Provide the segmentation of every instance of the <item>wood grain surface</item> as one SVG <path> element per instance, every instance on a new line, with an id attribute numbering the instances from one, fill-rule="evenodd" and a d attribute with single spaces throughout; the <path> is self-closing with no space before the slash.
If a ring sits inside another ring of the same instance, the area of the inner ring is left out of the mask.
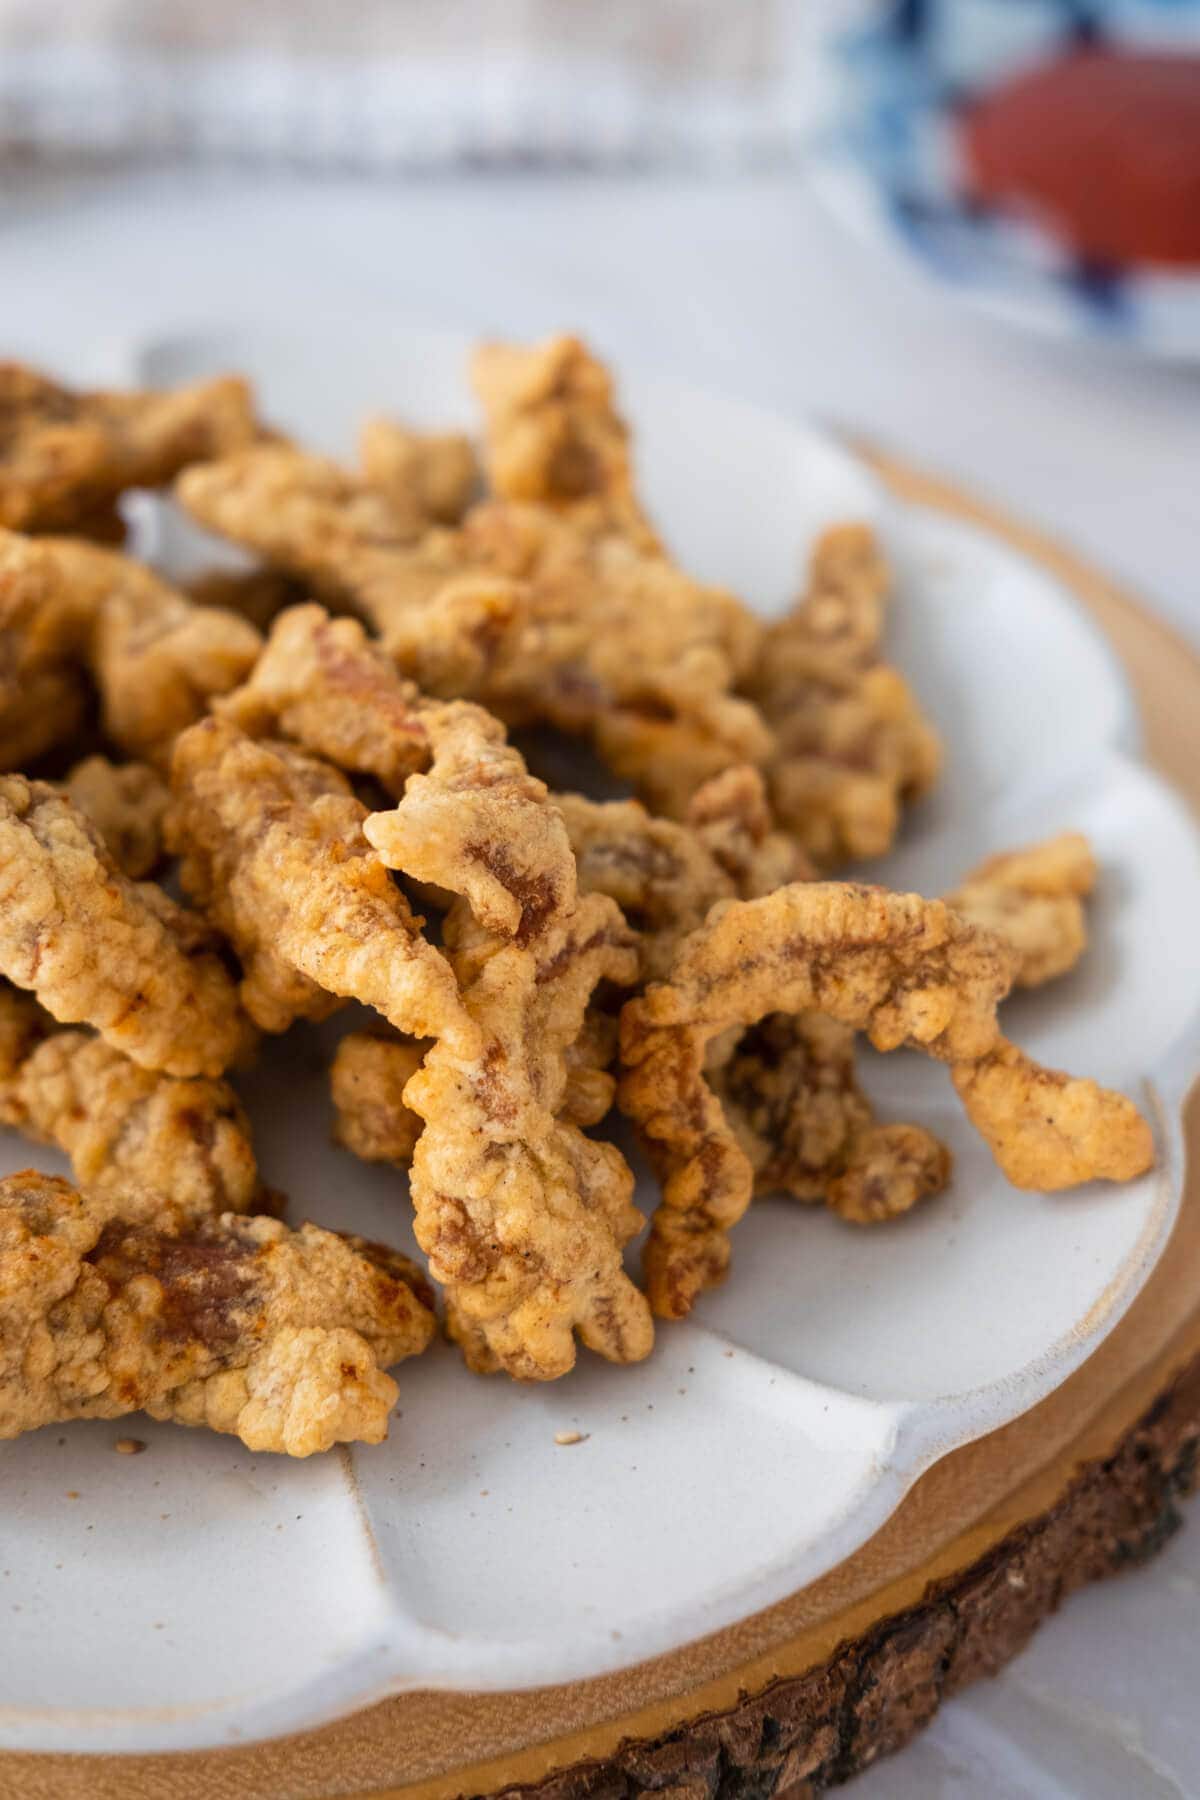
<path id="1" fill-rule="evenodd" d="M 1038 1408 L 929 1469 L 886 1525 L 854 1556 L 803 1591 L 723 1632 L 631 1670 L 591 1681 L 513 1694 L 403 1693 L 315 1731 L 277 1741 L 189 1755 L 100 1758 L 21 1754 L 0 1757 L 1 1800 L 347 1800 L 351 1796 L 432 1800 L 538 1787 L 548 1800 L 607 1800 L 640 1793 L 702 1797 L 816 1791 L 897 1746 L 932 1715 L 942 1695 L 1001 1665 L 1069 1589 L 1151 1551 L 1177 1519 L 1176 1499 L 1192 1480 L 1200 1425 L 1200 1113 L 1194 1095 L 1188 1125 L 1190 1164 L 1184 1207 L 1167 1251 L 1143 1294 L 1087 1363 Z M 865 452 L 907 502 L 938 508 L 1005 539 L 1057 575 L 1094 614 L 1123 661 L 1141 706 L 1147 755 L 1200 808 L 1200 658 L 1135 600 L 1058 544 L 893 457 Z"/>

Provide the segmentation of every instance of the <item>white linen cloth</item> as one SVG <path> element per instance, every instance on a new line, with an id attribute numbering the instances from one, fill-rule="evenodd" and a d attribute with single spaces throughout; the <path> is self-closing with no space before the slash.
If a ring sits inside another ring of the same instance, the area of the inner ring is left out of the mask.
<path id="1" fill-rule="evenodd" d="M 827 0 L 468 0 L 204 0 L 0 0 L 0 149 L 66 154 L 221 156 L 371 169 L 426 168 L 465 162 L 624 163 L 777 157 L 796 148 L 809 105 L 808 41 Z"/>

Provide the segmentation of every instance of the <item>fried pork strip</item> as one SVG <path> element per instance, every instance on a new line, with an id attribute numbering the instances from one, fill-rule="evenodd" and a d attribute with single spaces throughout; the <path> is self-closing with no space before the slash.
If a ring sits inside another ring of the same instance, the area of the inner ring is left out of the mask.
<path id="1" fill-rule="evenodd" d="M 79 1194 L 65 1182 L 28 1171 L 0 1181 L 0 1438 L 71 1419 L 114 1419 L 139 1410 L 161 1419 L 237 1435 L 250 1449 L 304 1457 L 340 1442 L 381 1442 L 398 1389 L 384 1368 L 425 1348 L 435 1328 L 418 1273 L 398 1252 L 303 1225 L 293 1232 L 274 1219 L 225 1216 L 194 1224 L 136 1191 Z"/>
<path id="2" fill-rule="evenodd" d="M 220 710 L 253 732 L 276 731 L 347 770 L 371 774 L 398 797 L 396 807 L 367 818 L 364 834 L 388 867 L 447 892 L 465 894 L 479 918 L 492 929 L 525 942 L 549 916 L 570 908 L 575 895 L 575 865 L 565 826 L 543 783 L 530 776 L 519 753 L 506 742 L 504 727 L 478 704 L 430 700 L 404 679 L 353 619 L 332 620 L 317 605 L 292 608 L 276 621 L 263 655 L 249 681 Z"/>
<path id="3" fill-rule="evenodd" d="M 411 1186 L 418 1236 L 434 1277 L 446 1290 L 448 1324 L 474 1370 L 504 1369 L 520 1379 L 550 1380 L 568 1371 L 575 1361 L 575 1331 L 589 1348 L 616 1362 L 638 1361 L 651 1349 L 653 1334 L 647 1303 L 623 1271 L 621 1249 L 643 1222 L 632 1201 L 633 1175 L 615 1146 L 591 1140 L 565 1117 L 569 1048 L 579 1041 L 589 999 L 602 979 L 628 986 L 636 974 L 635 946 L 616 906 L 604 896 L 592 894 L 524 946 L 485 933 L 466 914 L 460 935 L 453 913 L 448 924 L 466 1008 L 478 1027 L 483 1051 L 464 1057 L 445 1036 L 435 1043 L 404 1092 L 405 1103 L 425 1122 L 412 1159 Z"/>
<path id="4" fill-rule="evenodd" d="M 330 1084 L 335 1113 L 334 1139 L 365 1162 L 386 1162 L 405 1169 L 410 1165 L 422 1122 L 404 1103 L 404 1089 L 421 1065 L 427 1045 L 368 1031 L 346 1033 L 338 1044 L 331 1068 Z"/>
<path id="5" fill-rule="evenodd" d="M 0 524 L 30 530 L 94 529 L 95 519 L 107 516 L 113 500 L 129 487 L 159 487 L 172 479 L 187 463 L 225 455 L 252 439 L 255 429 L 250 391 L 240 378 L 224 377 L 169 392 L 74 391 L 17 362 L 0 363 Z"/>
<path id="6" fill-rule="evenodd" d="M 771 1014 L 745 1032 L 737 1027 L 713 1041 L 706 1059 L 706 1075 L 753 1170 L 755 1193 L 786 1193 L 805 1202 L 824 1201 L 843 1217 L 862 1224 L 894 1216 L 945 1185 L 950 1169 L 950 1155 L 933 1135 L 912 1124 L 879 1125 L 856 1077 L 854 1032 L 816 1013 Z M 758 772 L 742 768 L 716 777 L 695 795 L 688 825 L 653 818 L 636 802 L 597 803 L 572 794 L 559 797 L 577 856 L 581 889 L 610 893 L 638 930 L 643 973 L 650 980 L 666 979 L 677 946 L 719 900 L 755 897 L 807 872 L 795 845 L 771 832 Z"/>
<path id="7" fill-rule="evenodd" d="M 399 1031 L 422 1038 L 443 1034 L 473 1045 L 477 1037 L 461 1006 L 453 973 L 438 949 L 426 942 L 403 895 L 362 834 L 366 809 L 355 799 L 345 778 L 331 766 L 274 740 L 252 740 L 227 718 L 209 717 L 178 738 L 173 759 L 169 842 L 181 857 L 181 886 L 231 941 L 243 965 L 242 1002 L 263 1030 L 281 1032 L 297 1017 L 322 1019 L 345 997 L 373 1006 Z"/>
<path id="8" fill-rule="evenodd" d="M 0 986 L 0 1121 L 38 1142 L 55 1145 L 69 1157 L 76 1180 L 86 1189 L 157 1191 L 192 1222 L 226 1212 L 244 1213 L 264 1206 L 248 1121 L 233 1089 L 223 1081 L 177 1078 L 144 1069 L 89 1032 L 59 1028 L 31 996 L 5 985 Z"/>
<path id="9" fill-rule="evenodd" d="M 784 1192 L 806 1203 L 824 1199 L 834 1211 L 858 1224 L 893 1217 L 944 1186 L 950 1174 L 950 1153 L 930 1133 L 914 1125 L 876 1125 L 870 1104 L 857 1083 L 853 1029 L 823 1015 L 772 1013 L 744 1032 L 737 1028 L 712 1042 L 706 1060 L 706 1076 L 755 1172 L 755 1194 Z M 1095 884 L 1095 862 L 1085 838 L 1066 832 L 1041 844 L 992 857 L 944 900 L 972 922 L 1003 937 L 1017 956 L 1016 985 L 1033 987 L 1067 972 L 1087 947 L 1083 900 Z"/>
<path id="10" fill-rule="evenodd" d="M 29 760 L 74 733 L 82 712 L 86 675 L 96 684 L 104 734 L 130 756 L 164 764 L 173 736 L 207 710 L 209 699 L 242 681 L 256 659 L 262 641 L 251 625 L 222 609 L 196 606 L 142 565 L 114 551 L 70 538 L 33 539 L 0 531 L 0 749 L 7 764 Z M 31 694 L 42 704 L 62 704 L 62 713 L 41 721 L 30 711 Z"/>
<path id="11" fill-rule="evenodd" d="M 52 556 L 27 539 L 0 529 L 0 767 L 27 767 L 47 751 L 74 738 L 84 720 L 88 692 L 80 663 L 91 622 L 88 606 L 62 587 Z"/>
<path id="12" fill-rule="evenodd" d="M 961 1098 L 1011 1181 L 1047 1191 L 1094 1177 L 1125 1181 L 1144 1171 L 1154 1159 L 1150 1130 L 1130 1101 L 1095 1086 L 1041 1070 L 1005 1044 L 996 1020 L 996 1006 L 1012 984 L 1019 958 L 1002 940 L 972 926 L 942 903 L 838 882 L 790 885 L 763 899 L 720 907 L 679 949 L 670 980 L 628 1003 L 623 1012 L 621 1105 L 638 1124 L 663 1174 L 663 1201 L 654 1218 L 645 1266 L 652 1305 L 667 1316 L 684 1316 L 699 1290 L 720 1278 L 729 1261 L 729 1231 L 752 1197 L 753 1171 L 703 1073 L 707 1047 L 722 1031 L 753 1024 L 768 1013 L 816 1011 L 866 1034 L 880 1051 L 910 1045 L 950 1064 Z M 1050 1122 L 1036 1120 L 1036 1096 L 1052 1091 L 1059 1097 Z"/>
<path id="13" fill-rule="evenodd" d="M 19 988 L 32 992 L 59 1022 L 91 1024 L 107 1042 L 143 1067 L 181 1076 L 218 1075 L 249 1047 L 252 1037 L 233 984 L 203 925 L 151 884 L 134 884 L 121 874 L 94 825 L 56 788 L 11 774 L 0 778 L 0 973 Z"/>
<path id="14" fill-rule="evenodd" d="M 275 446 L 263 446 L 185 474 L 177 487 L 181 503 L 200 521 L 310 584 L 324 597 L 363 614 L 400 668 L 430 694 L 480 699 L 509 724 L 543 722 L 592 739 L 611 767 L 637 784 L 661 809 L 679 813 L 705 778 L 739 761 L 763 762 L 773 742 L 755 707 L 731 691 L 754 663 L 763 628 L 730 594 L 695 583 L 662 556 L 648 554 L 615 531 L 587 537 L 549 508 L 494 502 L 473 508 L 458 531 L 432 530 L 414 540 L 410 521 L 331 463 Z"/>
<path id="15" fill-rule="evenodd" d="M 142 879 L 153 871 L 163 858 L 163 830 L 170 791 L 159 772 L 147 764 L 138 762 L 118 763 L 96 754 L 73 766 L 62 783 L 68 798 L 95 826 L 118 867 L 132 880 Z"/>
<path id="16" fill-rule="evenodd" d="M 888 572 L 870 528 L 848 524 L 826 532 L 814 549 L 808 590 L 794 611 L 766 631 L 755 670 L 744 686 L 775 735 L 776 746 L 766 770 L 774 815 L 825 870 L 848 858 L 877 857 L 888 850 L 898 829 L 900 802 L 926 792 L 938 774 L 941 746 L 902 675 L 881 657 Z"/>
<path id="17" fill-rule="evenodd" d="M 234 715 L 253 729 L 279 729 L 404 789 L 396 809 L 371 816 L 365 828 L 390 865 L 459 896 L 460 913 L 445 925 L 462 1006 L 475 1036 L 408 1024 L 411 1035 L 435 1038 L 418 1072 L 397 1092 L 396 1067 L 406 1048 L 350 1045 L 335 1073 L 340 1083 L 369 1064 L 370 1100 L 359 1091 L 345 1129 L 376 1145 L 409 1128 L 397 1101 L 425 1122 L 411 1159 L 417 1236 L 446 1292 L 450 1321 L 473 1366 L 543 1380 L 564 1372 L 574 1361 L 574 1333 L 613 1360 L 632 1360 L 650 1348 L 649 1314 L 621 1268 L 621 1246 L 638 1226 L 630 1171 L 614 1147 L 589 1142 L 571 1120 L 592 1115 L 606 1078 L 591 1065 L 595 1040 L 578 1056 L 589 996 L 602 980 L 628 986 L 636 971 L 635 946 L 616 906 L 602 895 L 577 900 L 574 859 L 561 813 L 504 739 L 503 731 L 478 705 L 427 701 L 395 674 L 352 621 L 331 621 L 312 606 L 281 617 L 255 677 L 204 730 L 231 729 Z M 403 774 L 423 738 L 429 770 Z M 247 791 L 249 780 L 224 776 L 219 789 Z M 383 1089 L 388 1117 L 370 1110 Z M 225 927 L 240 942 L 235 920 Z"/>
<path id="18" fill-rule="evenodd" d="M 959 887 L 945 896 L 945 901 L 971 923 L 1007 939 L 1017 954 L 1016 986 L 1036 987 L 1067 972 L 1078 962 L 1088 943 L 1083 901 L 1092 893 L 1097 875 L 1096 861 L 1085 837 L 1069 831 L 1026 848 L 991 856 L 970 873 Z"/>
<path id="19" fill-rule="evenodd" d="M 530 347 L 504 343 L 485 343 L 476 350 L 471 367 L 472 382 L 485 417 L 487 471 L 493 492 L 503 500 L 544 505 L 562 513 L 578 530 L 617 530 L 653 554 L 661 545 L 636 499 L 628 429 L 617 413 L 611 375 L 578 338 L 564 334 Z"/>
<path id="20" fill-rule="evenodd" d="M 388 417 L 376 416 L 365 422 L 358 445 L 365 484 L 382 492 L 399 514 L 411 508 L 416 525 L 458 524 L 479 487 L 479 468 L 471 440 L 463 433 L 423 433 L 411 429 Z"/>

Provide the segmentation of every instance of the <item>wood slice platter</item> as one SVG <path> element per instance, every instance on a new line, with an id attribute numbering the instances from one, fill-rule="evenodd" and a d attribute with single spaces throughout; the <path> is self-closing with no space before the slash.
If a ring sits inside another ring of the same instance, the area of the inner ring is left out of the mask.
<path id="1" fill-rule="evenodd" d="M 1146 1288 L 1092 1357 L 1043 1403 L 1002 1429 L 951 1454 L 925 1473 L 887 1524 L 855 1555 L 800 1593 L 722 1632 L 638 1667 L 593 1680 L 510 1694 L 404 1693 L 316 1731 L 271 1742 L 194 1754 L 102 1757 L 12 1754 L 0 1757 L 1 1800 L 386 1800 L 444 1800 L 521 1791 L 555 1800 L 618 1800 L 645 1793 L 710 1800 L 723 1796 L 819 1793 L 901 1746 L 932 1717 L 942 1698 L 1003 1665 L 1072 1589 L 1151 1554 L 1180 1523 L 1179 1498 L 1195 1483 L 1200 1417 L 1200 1098 L 1194 1094 L 1187 1122 L 1193 1169 L 1172 1240 Z M 905 502 L 937 508 L 994 533 L 1054 573 L 1092 611 L 1120 656 L 1140 704 L 1148 757 L 1200 808 L 1200 658 L 1132 599 L 1057 544 L 890 457 L 865 452 Z"/>

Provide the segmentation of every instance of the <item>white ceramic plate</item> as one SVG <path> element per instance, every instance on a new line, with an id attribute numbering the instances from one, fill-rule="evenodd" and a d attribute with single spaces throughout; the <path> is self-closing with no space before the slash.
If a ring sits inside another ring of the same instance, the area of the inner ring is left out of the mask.
<path id="1" fill-rule="evenodd" d="M 953 1145 L 958 1169 L 951 1191 L 898 1224 L 864 1233 L 787 1202 L 758 1203 L 736 1233 L 734 1274 L 637 1369 L 613 1368 L 585 1355 L 571 1378 L 540 1388 L 469 1378 L 447 1346 L 400 1370 L 401 1404 L 386 1446 L 298 1463 L 252 1455 L 230 1440 L 138 1422 L 149 1450 L 134 1460 L 112 1453 L 121 1425 L 49 1429 L 3 1448 L 1 1745 L 42 1750 L 173 1750 L 301 1729 L 402 1687 L 509 1688 L 595 1675 L 668 1650 L 768 1605 L 828 1570 L 878 1528 L 929 1461 L 1031 1406 L 1077 1366 L 1127 1307 L 1161 1251 L 1181 1194 L 1179 1104 L 1198 1057 L 1200 841 L 1186 808 L 1136 757 L 1132 707 L 1114 660 L 1085 617 L 1045 575 L 966 526 L 890 507 L 867 473 L 814 431 L 652 378 L 624 383 L 648 502 L 685 564 L 772 612 L 786 603 L 815 530 L 847 515 L 876 520 L 899 570 L 893 646 L 952 746 L 946 781 L 911 821 L 886 878 L 936 893 L 985 851 L 1070 825 L 1089 832 L 1104 864 L 1089 959 L 1068 981 L 1009 1005 L 1007 1028 L 1036 1054 L 1131 1090 L 1157 1122 L 1160 1163 L 1144 1182 L 1050 1197 L 1012 1191 L 963 1123 L 942 1071 L 913 1056 L 874 1059 L 867 1081 L 889 1108 L 928 1121 Z M 301 339 L 272 330 L 184 335 L 143 347 L 124 372 L 165 382 L 228 366 L 252 372 L 271 418 L 338 452 L 365 410 L 384 407 L 427 422 L 470 419 L 462 341 L 335 321 Z M 290 1193 L 292 1214 L 409 1242 L 404 1181 L 330 1148 L 325 1066 L 342 1020 L 288 1038 L 245 1083 L 267 1178 Z M 26 1145 L 3 1142 L 6 1169 L 29 1161 Z M 176 560 L 189 548 L 172 528 L 157 540 Z M 572 1448 L 554 1444 L 564 1428 L 587 1434 Z"/>

